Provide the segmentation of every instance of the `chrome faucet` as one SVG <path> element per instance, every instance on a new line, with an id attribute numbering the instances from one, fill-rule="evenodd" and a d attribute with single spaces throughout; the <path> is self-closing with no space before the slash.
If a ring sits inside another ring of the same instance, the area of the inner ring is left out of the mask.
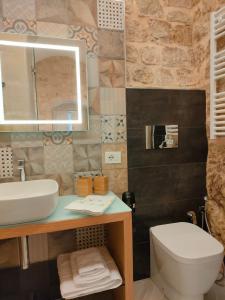
<path id="1" fill-rule="evenodd" d="M 23 181 L 21 182 L 26 181 L 25 166 L 25 161 L 23 160 L 18 160 L 18 169 L 20 173 L 20 180 Z"/>

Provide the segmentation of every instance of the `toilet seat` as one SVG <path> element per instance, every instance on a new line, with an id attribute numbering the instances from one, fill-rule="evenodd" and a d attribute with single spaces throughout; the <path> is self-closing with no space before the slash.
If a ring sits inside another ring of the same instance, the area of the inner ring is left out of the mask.
<path id="1" fill-rule="evenodd" d="M 221 254 L 224 250 L 223 246 L 214 238 L 206 232 L 197 226 L 193 224 L 182 222 L 176 223 L 156 226 L 150 229 L 154 239 L 154 243 L 158 243 L 176 260 L 183 263 L 190 264 L 196 264 L 201 263 L 207 260 L 214 259 L 216 256 Z"/>

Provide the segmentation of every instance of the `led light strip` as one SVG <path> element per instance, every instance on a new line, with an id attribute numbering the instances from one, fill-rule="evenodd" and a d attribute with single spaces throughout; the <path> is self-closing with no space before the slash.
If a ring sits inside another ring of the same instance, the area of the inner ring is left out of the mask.
<path id="1" fill-rule="evenodd" d="M 71 46 L 54 45 L 37 43 L 21 42 L 10 41 L 4 40 L 0 40 L 0 46 L 6 46 L 21 47 L 28 48 L 49 49 L 58 50 L 71 51 L 75 53 L 76 68 L 77 94 L 78 120 L 5 120 L 4 111 L 3 92 L 1 82 L 2 84 L 2 75 L 1 60 L 0 63 L 0 125 L 32 125 L 63 124 L 82 124 L 82 103 L 81 99 L 82 95 L 81 94 L 80 61 L 80 51 L 79 47 Z"/>

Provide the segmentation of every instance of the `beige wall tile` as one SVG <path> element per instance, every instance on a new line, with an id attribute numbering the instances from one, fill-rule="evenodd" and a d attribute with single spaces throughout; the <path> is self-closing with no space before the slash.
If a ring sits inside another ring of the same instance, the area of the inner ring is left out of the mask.
<path id="1" fill-rule="evenodd" d="M 68 25 L 64 24 L 60 24 L 45 22 L 37 22 L 37 35 L 44 36 L 62 38 L 67 38 L 68 36 Z"/>
<path id="2" fill-rule="evenodd" d="M 102 144 L 102 169 L 106 170 L 107 169 L 123 169 L 127 168 L 127 144 L 125 143 L 121 144 Z M 121 163 L 119 164 L 106 164 L 105 161 L 105 153 L 108 152 L 121 152 Z"/>
<path id="3" fill-rule="evenodd" d="M 99 88 L 89 88 L 88 91 L 89 108 L 89 113 L 92 115 L 99 115 L 100 113 L 100 95 Z"/>
<path id="4" fill-rule="evenodd" d="M 121 194 L 126 191 L 127 191 L 128 187 L 128 182 L 127 169 L 102 169 L 103 175 L 110 177 L 109 178 L 109 189 L 115 193 L 117 194 Z"/>
<path id="5" fill-rule="evenodd" d="M 125 87 L 125 78 L 124 69 L 125 65 L 123 60 L 112 60 L 101 58 L 99 62 L 100 70 L 99 69 L 100 75 L 100 86 L 103 87 Z"/>
<path id="6" fill-rule="evenodd" d="M 35 13 L 35 0 L 2 0 L 2 4 L 3 16 L 12 20 L 18 19 L 33 20 L 34 20 L 36 16 Z"/>
<path id="7" fill-rule="evenodd" d="M 102 115 L 126 115 L 126 92 L 125 88 L 100 88 L 100 104 L 101 110 L 100 110 Z"/>
<path id="8" fill-rule="evenodd" d="M 102 57 L 114 59 L 123 59 L 124 57 L 124 33 L 122 32 L 117 31 L 99 30 L 99 53 L 100 57 Z"/>
<path id="9" fill-rule="evenodd" d="M 0 146 L 4 146 L 11 145 L 11 134 L 9 133 L 0 133 Z"/>
<path id="10" fill-rule="evenodd" d="M 68 24 L 68 2 L 65 0 L 36 0 L 36 15 L 37 21 L 49 22 L 56 23 L 64 24 Z"/>
<path id="11" fill-rule="evenodd" d="M 78 24 L 93 26 L 97 27 L 97 1 L 95 0 L 68 0 L 68 20 L 69 24 L 77 25 Z"/>
<path id="12" fill-rule="evenodd" d="M 73 152 L 72 145 L 53 145 L 51 146 L 45 146 L 44 149 L 44 162 L 45 174 L 52 174 L 69 173 L 73 173 L 73 164 L 71 163 L 73 159 Z"/>
<path id="13" fill-rule="evenodd" d="M 100 116 L 96 115 L 92 116 L 90 116 L 89 121 L 89 129 L 88 131 L 80 132 L 73 132 L 73 144 L 97 144 L 101 143 L 101 121 Z"/>

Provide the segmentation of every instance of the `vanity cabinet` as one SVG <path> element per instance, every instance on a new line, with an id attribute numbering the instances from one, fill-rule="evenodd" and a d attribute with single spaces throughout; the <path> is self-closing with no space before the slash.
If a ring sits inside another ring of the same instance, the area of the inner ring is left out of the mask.
<path id="1" fill-rule="evenodd" d="M 0 226 L 0 240 L 4 239 L 20 237 L 66 230 L 104 224 L 107 232 L 107 246 L 117 265 L 123 279 L 123 285 L 113 291 L 115 300 L 133 300 L 133 262 L 132 239 L 132 216 L 130 208 L 127 206 L 117 197 L 116 198 L 111 206 L 104 215 L 98 216 L 87 216 L 65 210 L 64 207 L 73 201 L 76 200 L 77 196 L 63 196 L 59 198 L 59 203 L 54 213 L 49 217 L 40 221 L 15 225 L 5 226 Z"/>

